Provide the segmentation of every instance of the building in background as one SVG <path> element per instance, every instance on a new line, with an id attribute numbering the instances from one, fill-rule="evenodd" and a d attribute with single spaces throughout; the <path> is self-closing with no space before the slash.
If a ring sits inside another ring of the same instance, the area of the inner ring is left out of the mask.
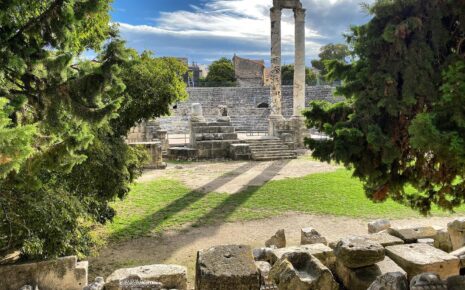
<path id="1" fill-rule="evenodd" d="M 253 60 L 239 57 L 234 54 L 233 61 L 235 72 L 235 76 L 239 87 L 263 87 L 265 82 L 265 65 L 264 60 Z"/>

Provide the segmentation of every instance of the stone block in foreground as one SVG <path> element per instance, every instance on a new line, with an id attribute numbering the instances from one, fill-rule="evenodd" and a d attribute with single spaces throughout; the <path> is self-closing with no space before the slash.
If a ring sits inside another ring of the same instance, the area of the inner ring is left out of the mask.
<path id="1" fill-rule="evenodd" d="M 362 236 L 362 237 L 374 242 L 381 244 L 384 247 L 395 245 L 404 244 L 403 240 L 397 237 L 391 235 L 386 232 L 378 232 L 378 233 L 366 235 Z"/>
<path id="2" fill-rule="evenodd" d="M 381 261 L 384 260 L 385 254 L 384 249 L 382 245 L 376 242 L 367 239 L 363 237 L 353 236 L 341 239 L 337 244 L 334 250 L 337 260 L 349 268 L 359 268 L 369 266 Z"/>
<path id="3" fill-rule="evenodd" d="M 277 285 L 280 290 L 339 290 L 339 285 L 335 280 L 330 270 L 325 266 L 316 258 L 308 253 L 304 252 L 291 252 L 286 254 L 274 264 L 270 272 L 270 276 Z"/>
<path id="4" fill-rule="evenodd" d="M 70 256 L 53 260 L 31 263 L 19 264 L 0 266 L 0 290 L 17 290 L 26 285 L 34 285 L 43 290 L 54 290 L 58 289 L 75 290 L 82 290 L 88 283 L 88 262 L 77 262 L 76 256 Z"/>
<path id="5" fill-rule="evenodd" d="M 388 273 L 392 273 L 397 272 L 405 276 L 406 276 L 405 271 L 401 268 L 389 258 L 386 256 L 384 260 L 373 265 L 368 266 L 360 268 L 354 269 L 349 268 L 339 261 L 336 264 L 336 269 L 335 271 L 337 276 L 342 282 L 346 289 L 355 290 L 365 290 L 371 286 L 375 282 L 377 278 Z"/>
<path id="6" fill-rule="evenodd" d="M 273 264 L 280 259 L 286 254 L 294 252 L 305 252 L 315 257 L 323 263 L 327 267 L 333 271 L 336 260 L 333 250 L 327 246 L 323 244 L 312 244 L 310 245 L 306 245 L 277 249 L 273 249 L 269 254 L 268 261 Z"/>
<path id="7" fill-rule="evenodd" d="M 149 265 L 131 268 L 125 268 L 116 270 L 106 279 L 105 290 L 120 290 L 125 289 L 125 283 L 131 283 L 133 280 L 142 285 L 155 285 L 160 282 L 164 288 L 172 289 L 187 290 L 187 271 L 186 267 L 175 265 L 159 265 Z"/>
<path id="8" fill-rule="evenodd" d="M 391 224 L 389 220 L 383 219 L 377 219 L 379 220 L 372 221 L 368 223 L 368 233 L 372 234 L 376 233 L 389 229 L 391 226 Z"/>
<path id="9" fill-rule="evenodd" d="M 196 274 L 196 290 L 260 290 L 260 275 L 254 261 L 252 254 L 252 250 L 249 246 L 241 245 L 230 245 L 228 246 L 221 246 L 213 247 L 207 250 L 202 250 L 197 253 Z"/>
<path id="10" fill-rule="evenodd" d="M 429 226 L 425 227 L 421 227 L 403 228 L 391 228 L 387 229 L 388 233 L 401 239 L 406 243 L 416 243 L 418 239 L 434 238 L 437 234 L 437 230 L 433 227 Z"/>
<path id="11" fill-rule="evenodd" d="M 398 245 L 386 247 L 386 254 L 398 265 L 407 272 L 409 279 L 410 279 L 419 274 L 429 272 L 436 273 L 443 279 L 447 279 L 448 277 L 458 275 L 460 270 L 460 262 L 458 258 L 452 255 L 426 244 L 409 244 L 405 245 Z"/>

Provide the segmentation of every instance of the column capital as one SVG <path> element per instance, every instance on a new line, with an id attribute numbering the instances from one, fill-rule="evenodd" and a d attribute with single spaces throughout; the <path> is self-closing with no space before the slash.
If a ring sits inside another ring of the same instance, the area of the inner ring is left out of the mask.
<path id="1" fill-rule="evenodd" d="M 270 10 L 272 17 L 274 16 L 277 17 L 281 17 L 282 11 L 282 9 L 278 7 L 272 7 Z"/>
<path id="2" fill-rule="evenodd" d="M 303 9 L 298 8 L 294 9 L 294 15 L 295 19 L 299 21 L 303 21 L 305 20 L 306 10 L 307 9 Z"/>

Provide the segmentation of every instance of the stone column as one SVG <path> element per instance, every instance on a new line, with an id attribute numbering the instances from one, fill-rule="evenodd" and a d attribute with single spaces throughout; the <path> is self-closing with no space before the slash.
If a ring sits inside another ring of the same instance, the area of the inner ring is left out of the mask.
<path id="1" fill-rule="evenodd" d="M 305 90 L 306 86 L 305 81 L 305 28 L 305 9 L 294 9 L 295 21 L 295 57 L 294 78 L 293 101 L 293 116 L 302 116 L 302 110 L 305 109 Z"/>
<path id="2" fill-rule="evenodd" d="M 306 78 L 305 71 L 305 9 L 296 8 L 294 9 L 295 23 L 295 56 L 294 75 L 293 98 L 293 115 L 290 122 L 294 136 L 294 141 L 296 148 L 304 148 L 304 139 L 308 136 L 304 118 L 302 112 L 305 108 L 305 91 L 306 87 L 305 78 Z"/>
<path id="3" fill-rule="evenodd" d="M 282 113 L 282 107 L 281 100 L 282 96 L 281 81 L 281 16 L 282 10 L 278 7 L 274 7 L 270 9 L 271 21 L 271 70 L 270 74 L 271 80 L 271 111 L 269 129 L 270 136 L 277 136 L 277 131 L 280 125 L 284 120 Z"/>

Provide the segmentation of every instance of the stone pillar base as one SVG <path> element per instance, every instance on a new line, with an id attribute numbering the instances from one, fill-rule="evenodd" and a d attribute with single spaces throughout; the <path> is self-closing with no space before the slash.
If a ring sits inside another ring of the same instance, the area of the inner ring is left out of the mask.
<path id="1" fill-rule="evenodd" d="M 309 135 L 308 130 L 305 123 L 305 117 L 301 116 L 292 116 L 290 120 L 290 126 L 293 132 L 294 137 L 294 141 L 296 149 L 304 149 L 305 147 L 305 138 L 310 136 Z"/>
<path id="2" fill-rule="evenodd" d="M 270 115 L 269 118 L 269 136 L 278 137 L 280 137 L 279 132 L 283 127 L 285 124 L 285 118 L 281 115 Z"/>

